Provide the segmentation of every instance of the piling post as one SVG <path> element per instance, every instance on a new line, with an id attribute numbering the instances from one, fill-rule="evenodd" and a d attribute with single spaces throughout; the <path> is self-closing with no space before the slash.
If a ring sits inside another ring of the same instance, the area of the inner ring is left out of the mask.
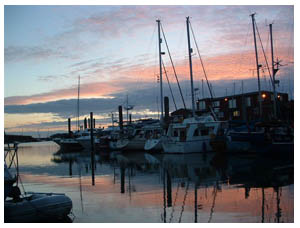
<path id="1" fill-rule="evenodd" d="M 68 118 L 68 133 L 70 137 L 71 135 L 71 120 L 72 119 Z"/>
<path id="2" fill-rule="evenodd" d="M 87 129 L 87 118 L 85 118 L 84 121 L 84 129 Z"/>
<path id="3" fill-rule="evenodd" d="M 92 123 L 91 127 L 90 131 L 91 130 L 90 134 L 91 138 L 91 157 L 92 173 L 92 185 L 95 185 L 95 163 L 94 159 L 95 161 L 94 156 L 94 144 L 93 129 L 93 125 Z M 93 112 L 90 112 L 90 120 L 93 120 Z"/>
<path id="4" fill-rule="evenodd" d="M 73 162 L 71 159 L 69 162 L 69 176 L 72 177 L 72 166 Z"/>
<path id="5" fill-rule="evenodd" d="M 166 170 L 167 178 L 167 207 L 172 207 L 172 185 L 170 173 L 169 174 L 168 170 Z"/>
<path id="6" fill-rule="evenodd" d="M 119 116 L 119 125 L 121 133 L 122 135 L 123 133 L 123 117 L 122 110 L 122 106 L 118 106 Z"/>
<path id="7" fill-rule="evenodd" d="M 121 181 L 121 193 L 125 193 L 125 169 L 124 165 L 121 165 L 120 167 Z"/>

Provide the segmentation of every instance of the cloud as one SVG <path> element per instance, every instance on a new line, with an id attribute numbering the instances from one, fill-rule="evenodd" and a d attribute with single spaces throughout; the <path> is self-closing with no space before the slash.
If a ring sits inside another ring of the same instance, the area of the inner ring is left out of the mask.
<path id="1" fill-rule="evenodd" d="M 61 52 L 61 51 L 40 46 L 25 47 L 21 46 L 10 46 L 4 49 L 5 62 L 11 62 L 22 61 L 30 59 L 36 61 L 40 61 L 44 59 L 47 59 L 51 57 L 65 58 L 69 58 L 71 57 L 66 55 Z"/>

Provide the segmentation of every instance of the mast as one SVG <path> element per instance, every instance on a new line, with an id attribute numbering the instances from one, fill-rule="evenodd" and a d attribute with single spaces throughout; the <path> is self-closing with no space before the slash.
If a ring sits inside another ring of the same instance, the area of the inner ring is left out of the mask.
<path id="1" fill-rule="evenodd" d="M 80 76 L 79 74 L 78 81 L 78 92 L 77 107 L 77 130 L 79 131 L 80 130 L 79 121 L 79 105 L 80 91 Z"/>
<path id="2" fill-rule="evenodd" d="M 191 54 L 193 50 L 192 50 L 190 42 L 190 38 L 189 23 L 190 23 L 189 21 L 189 17 L 187 17 L 186 20 L 187 30 L 188 46 L 189 59 L 190 73 L 191 88 L 192 98 L 192 116 L 195 117 L 195 110 L 194 93 L 193 77 L 192 66 L 192 58 Z"/>
<path id="3" fill-rule="evenodd" d="M 159 46 L 158 44 L 159 48 L 159 60 L 160 76 L 160 92 L 161 108 L 161 120 L 163 120 L 163 97 L 162 80 L 162 63 L 161 54 L 162 56 L 161 50 L 161 46 L 162 40 L 160 34 L 160 30 L 161 24 L 160 26 L 160 21 L 159 19 L 157 20 L 156 21 L 158 25 L 158 38 Z"/>
<path id="4" fill-rule="evenodd" d="M 257 47 L 256 40 L 255 23 L 255 17 L 254 19 L 255 13 L 254 13 L 250 15 L 252 19 L 253 32 L 254 38 L 254 45 L 255 49 L 256 63 L 257 74 L 258 82 L 258 91 L 259 97 L 258 95 L 259 109 L 259 116 L 261 119 L 262 115 L 262 107 L 261 94 L 260 77 L 259 72 L 259 68 L 261 67 L 258 63 L 258 58 Z"/>
<path id="5" fill-rule="evenodd" d="M 127 126 L 128 124 L 128 108 L 129 110 L 128 103 L 128 95 L 127 93 L 126 105 L 126 109 L 127 121 Z"/>
<path id="6" fill-rule="evenodd" d="M 274 102 L 273 109 L 274 107 L 274 118 L 277 119 L 277 93 L 275 83 L 276 82 L 275 79 L 275 75 L 278 70 L 279 69 L 275 69 L 274 57 L 273 50 L 273 45 L 272 28 L 272 24 L 269 24 L 270 34 L 271 50 L 272 66 L 272 76 L 273 80 L 272 84 L 273 88 Z"/>

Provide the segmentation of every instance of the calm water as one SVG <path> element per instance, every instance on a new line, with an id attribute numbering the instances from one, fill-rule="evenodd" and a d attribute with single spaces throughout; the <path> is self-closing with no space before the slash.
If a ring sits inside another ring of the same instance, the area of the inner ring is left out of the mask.
<path id="1" fill-rule="evenodd" d="M 33 143 L 21 144 L 19 150 L 19 157 L 21 180 L 26 191 L 45 192 L 60 192 L 65 193 L 73 200 L 73 222 L 79 223 L 84 222 L 148 222 L 153 223 L 161 222 L 188 223 L 199 222 L 203 223 L 232 222 L 294 222 L 294 188 L 293 161 L 266 159 L 251 157 L 226 156 L 212 153 L 206 154 L 172 155 L 139 152 L 129 153 L 116 152 L 105 155 L 96 154 L 95 184 L 92 185 L 92 174 L 89 153 L 77 153 L 60 155 L 54 154 L 59 150 L 59 146 L 51 141 L 41 143 Z"/>

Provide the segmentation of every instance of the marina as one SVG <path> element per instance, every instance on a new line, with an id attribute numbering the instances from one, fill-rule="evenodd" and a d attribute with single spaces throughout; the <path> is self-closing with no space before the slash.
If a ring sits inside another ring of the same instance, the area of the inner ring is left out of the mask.
<path id="1" fill-rule="evenodd" d="M 69 31 L 61 24 L 63 33 L 52 35 L 54 41 L 67 43 L 57 46 L 56 60 L 69 59 L 42 70 L 47 76 L 31 76 L 36 81 L 45 81 L 37 95 L 30 91 L 30 95 L 24 96 L 12 93 L 5 100 L 4 157 L 4 223 L 11 223 L 226 223 L 294 223 L 294 100 L 293 81 L 294 76 L 293 41 L 293 30 L 286 26 L 294 23 L 293 6 L 261 6 L 267 11 L 266 18 L 277 10 L 284 13 L 275 15 L 289 22 L 275 24 L 271 21 L 261 34 L 262 18 L 257 21 L 256 7 L 250 10 L 241 5 L 242 12 L 236 10 L 236 6 L 114 6 L 85 6 L 81 9 L 74 6 L 65 6 L 70 10 Z M 216 19 L 209 19 L 214 26 L 207 26 L 193 9 L 211 9 L 218 15 L 226 15 L 231 21 L 230 25 L 224 25 Z M 179 20 L 164 14 L 154 19 L 150 8 L 155 10 L 170 9 L 181 9 L 187 15 Z M 19 6 L 23 11 L 50 12 L 48 6 Z M 119 24 L 109 20 L 114 13 L 118 15 L 115 21 L 124 22 L 132 33 L 128 34 Z M 85 12 L 79 17 L 73 15 L 73 10 L 94 9 L 96 14 Z M 9 5 L 6 9 L 9 20 L 18 8 Z M 12 78 L 15 74 L 11 66 L 17 63 L 11 59 L 8 69 Z M 242 34 L 247 31 L 245 22 L 249 22 L 244 46 L 241 46 Z M 80 34 L 72 43 L 69 34 L 73 32 Z M 277 31 L 288 31 L 289 40 Z M 49 73 L 51 68 L 60 73 L 56 75 Z M 11 45 L 4 48 L 8 56 Z M 40 52 L 52 55 L 50 49 Z M 60 7 L 53 6 L 61 16 Z M 226 10 L 232 11 L 232 16 L 225 14 Z M 41 74 L 41 66 L 37 63 L 40 68 L 35 74 Z M 154 29 L 150 40 L 150 35 L 151 25 Z M 231 25 L 236 32 L 229 32 Z M 62 62 L 64 69 L 57 69 Z M 71 49 L 62 51 L 65 45 Z M 131 19 L 124 16 L 134 14 Z M 176 45 L 176 39 L 180 40 L 180 45 Z M 273 37 L 273 27 L 277 32 Z M 245 16 L 247 9 L 251 14 Z M 86 13 L 90 17 L 82 17 Z"/>

